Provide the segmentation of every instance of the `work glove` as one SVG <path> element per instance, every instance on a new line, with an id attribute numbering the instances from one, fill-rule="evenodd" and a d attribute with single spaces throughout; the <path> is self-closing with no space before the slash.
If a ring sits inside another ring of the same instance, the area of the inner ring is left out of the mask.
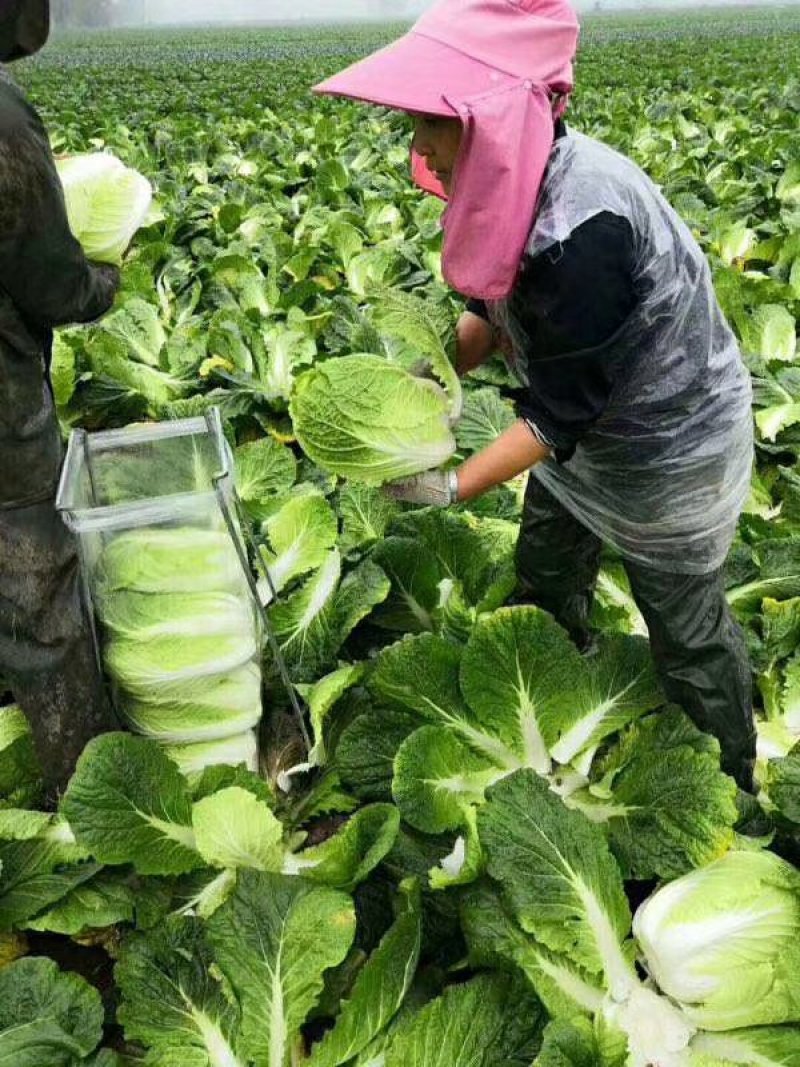
<path id="1" fill-rule="evenodd" d="M 386 484 L 383 488 L 386 495 L 395 500 L 425 506 L 447 507 L 457 502 L 458 482 L 455 470 L 446 471 L 438 469 Z"/>

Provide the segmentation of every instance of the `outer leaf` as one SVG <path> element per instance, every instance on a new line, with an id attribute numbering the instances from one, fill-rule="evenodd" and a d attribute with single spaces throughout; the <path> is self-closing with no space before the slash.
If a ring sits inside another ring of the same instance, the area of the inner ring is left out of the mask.
<path id="1" fill-rule="evenodd" d="M 692 1058 L 692 1067 L 730 1067 L 737 1064 L 749 1067 L 798 1067 L 800 1063 L 800 1027 L 760 1027 L 758 1028 L 737 1030 L 722 1034 L 700 1033 L 691 1042 Z"/>
<path id="2" fill-rule="evenodd" d="M 0 808 L 0 842 L 29 840 L 45 834 L 53 821 L 53 817 L 50 813 L 13 808 Z"/>
<path id="3" fill-rule="evenodd" d="M 110 1049 L 105 1048 L 99 1050 L 95 1055 L 82 1062 L 81 1067 L 136 1067 L 135 1062 L 130 1060 L 124 1060 L 115 1052 Z"/>
<path id="4" fill-rule="evenodd" d="M 485 871 L 485 857 L 477 831 L 477 810 L 469 807 L 465 814 L 463 831 L 458 836 L 451 851 L 440 859 L 437 865 L 431 868 L 428 873 L 430 887 L 434 890 L 440 890 L 472 883 Z"/>
<path id="5" fill-rule="evenodd" d="M 705 865 L 724 854 L 732 844 L 737 817 L 735 782 L 720 771 L 718 746 L 692 726 L 678 708 L 662 711 L 635 724 L 617 748 L 610 753 L 605 764 L 611 767 L 606 780 L 567 798 L 567 804 L 580 810 L 591 820 L 607 826 L 613 849 L 627 878 L 677 877 L 693 867 Z"/>
<path id="6" fill-rule="evenodd" d="M 765 784 L 770 800 L 787 819 L 800 824 L 800 745 L 784 758 L 770 761 L 767 768 L 767 779 Z"/>
<path id="7" fill-rule="evenodd" d="M 242 500 L 246 502 L 257 502 L 272 494 L 285 492 L 294 484 L 297 475 L 295 458 L 290 450 L 269 436 L 240 446 L 235 452 L 237 489 Z"/>
<path id="8" fill-rule="evenodd" d="M 63 898 L 75 888 L 93 877 L 100 868 L 96 863 L 81 862 L 87 854 L 81 849 L 50 837 L 46 837 L 0 845 L 0 930 L 9 930 L 16 926 L 21 926 L 29 919 Z"/>
<path id="9" fill-rule="evenodd" d="M 771 660 L 783 659 L 793 654 L 800 646 L 800 597 L 778 601 L 768 597 L 762 603 L 762 629 L 764 654 Z"/>
<path id="10" fill-rule="evenodd" d="M 252 868 L 260 870 L 280 871 L 283 858 L 283 827 L 267 805 L 245 789 L 233 785 L 196 802 L 191 812 L 197 850 L 210 866 L 225 868 Z"/>
<path id="11" fill-rule="evenodd" d="M 5 1067 L 66 1067 L 74 1056 L 81 1057 L 89 1055 L 97 1046 L 102 1036 L 103 1010 L 99 993 L 77 974 L 61 973 L 54 962 L 48 959 L 29 957 L 0 969 L 0 1063 Z"/>
<path id="12" fill-rule="evenodd" d="M 785 538 L 762 542 L 757 546 L 756 553 L 759 566 L 759 575 L 729 589 L 726 595 L 730 604 L 742 618 L 759 608 L 764 598 L 784 599 L 800 595 L 800 537 L 794 538 Z"/>
<path id="13" fill-rule="evenodd" d="M 421 725 L 425 722 L 434 723 L 472 717 L 462 698 L 458 684 L 458 674 L 462 653 L 460 648 L 440 638 L 427 634 L 402 640 L 382 651 L 377 659 L 375 669 L 369 680 L 368 687 L 374 696 L 383 703 L 416 713 Z"/>
<path id="14" fill-rule="evenodd" d="M 466 890 L 461 900 L 461 918 L 470 953 L 470 960 L 473 965 L 517 969 L 525 976 L 552 1016 L 571 1019 L 578 1015 L 594 1016 L 601 1008 L 605 991 L 596 976 L 591 976 L 562 955 L 550 953 L 520 927 L 511 914 L 494 886 L 482 884 Z"/>
<path id="15" fill-rule="evenodd" d="M 330 549 L 336 544 L 337 524 L 334 512 L 322 494 L 317 492 L 307 492 L 300 495 L 291 497 L 261 525 L 270 547 L 261 547 L 262 556 L 276 592 L 282 590 L 293 578 L 310 571 L 323 564 Z M 263 578 L 259 586 L 265 603 L 271 598 L 271 591 Z"/>
<path id="16" fill-rule="evenodd" d="M 465 650 L 461 673 L 462 691 L 488 731 L 492 727 L 515 752 L 521 764 L 546 774 L 551 768 L 551 760 L 568 763 L 631 720 L 663 702 L 645 640 L 629 637 L 606 638 L 590 662 L 581 656 L 564 631 L 545 613 L 535 608 L 506 608 L 478 622 Z"/>
<path id="17" fill-rule="evenodd" d="M 620 874 L 601 831 L 577 812 L 570 812 L 533 771 L 523 769 L 490 788 L 488 802 L 478 813 L 479 832 L 488 857 L 488 872 L 502 884 L 519 924 L 546 947 L 564 955 L 590 973 L 604 975 L 607 988 L 617 1000 L 637 981 L 621 947 L 629 932 L 631 918 Z"/>
<path id="18" fill-rule="evenodd" d="M 579 680 L 576 708 L 572 715 L 563 711 L 560 715 L 559 738 L 552 746 L 552 755 L 561 763 L 570 763 L 604 739 L 643 714 L 663 704 L 664 697 L 656 677 L 648 642 L 642 638 L 618 635 L 605 637 L 599 642 L 597 652 L 587 664 L 588 670 Z"/>
<path id="19" fill-rule="evenodd" d="M 200 867 L 204 862 L 197 852 L 191 822 L 191 801 L 185 780 L 176 767 L 155 742 L 120 733 L 110 733 L 91 740 L 80 759 L 62 804 L 62 809 L 78 840 L 101 862 L 111 864 L 132 863 L 141 874 L 178 874 Z"/>
<path id="20" fill-rule="evenodd" d="M 462 649 L 443 638 L 423 633 L 417 637 L 407 638 L 384 650 L 377 659 L 376 668 L 369 681 L 370 690 L 380 702 L 419 715 L 419 725 L 438 724 L 452 729 L 475 750 L 489 758 L 499 767 L 509 770 L 519 767 L 519 759 L 504 737 L 489 725 L 484 726 L 464 700 L 458 683 Z"/>
<path id="21" fill-rule="evenodd" d="M 399 831 L 400 814 L 392 804 L 372 804 L 361 809 L 352 816 L 341 830 L 321 844 L 286 856 L 283 869 L 285 874 L 298 874 L 307 879 L 337 888 L 351 889 L 364 880 L 392 849 Z"/>
<path id="22" fill-rule="evenodd" d="M 192 800 L 198 801 L 223 789 L 236 786 L 248 791 L 258 799 L 270 805 L 275 799 L 268 781 L 241 766 L 213 765 L 204 770 L 191 784 Z"/>
<path id="23" fill-rule="evenodd" d="M 385 1067 L 528 1067 L 539 1046 L 543 1019 L 541 1008 L 537 1000 L 525 987 L 523 982 L 508 975 L 491 974 L 480 976 L 463 985 L 452 987 L 425 1008 L 392 1040 L 385 1059 Z"/>
<path id="24" fill-rule="evenodd" d="M 40 775 L 29 725 L 23 712 L 15 705 L 0 707 L 0 806 L 22 806 L 34 803 L 38 796 L 40 781 Z"/>
<path id="25" fill-rule="evenodd" d="M 133 298 L 126 301 L 123 307 L 103 319 L 102 330 L 118 338 L 125 344 L 128 354 L 132 359 L 155 368 L 159 368 L 159 357 L 167 339 L 164 329 L 155 306 L 138 298 Z"/>
<path id="26" fill-rule="evenodd" d="M 412 826 L 429 834 L 461 829 L 465 824 L 470 808 L 483 803 L 485 789 L 504 773 L 489 760 L 473 752 L 452 732 L 442 727 L 426 726 L 414 732 L 401 746 L 395 758 L 393 794 L 402 816 Z"/>
<path id="27" fill-rule="evenodd" d="M 335 1026 L 312 1051 L 308 1067 L 337 1067 L 360 1053 L 391 1021 L 403 1002 L 415 973 L 419 957 L 421 937 L 421 919 L 419 891 L 413 886 L 404 895 L 401 913 L 359 973 L 350 996 L 344 1003 Z"/>
<path id="28" fill-rule="evenodd" d="M 420 721 L 414 712 L 403 712 L 393 708 L 376 708 L 357 717 L 343 732 L 336 747 L 334 764 L 344 784 L 360 799 L 368 801 L 391 801 L 395 756 L 403 741 L 414 732 Z"/>
<path id="29" fill-rule="evenodd" d="M 179 895 L 182 904 L 174 910 L 174 914 L 190 917 L 209 918 L 231 894 L 237 882 L 237 871 L 233 869 L 226 869 L 220 872 L 205 870 L 189 876 L 180 882 Z M 137 918 L 140 926 L 150 929 L 167 916 L 172 897 L 154 922 L 143 923 L 137 911 Z"/>
<path id="30" fill-rule="evenodd" d="M 500 610 L 477 624 L 464 653 L 461 669 L 461 689 L 485 731 L 497 737 L 512 754 L 517 766 L 530 766 L 542 775 L 551 770 L 550 745 L 556 741 L 561 723 L 575 708 L 577 701 L 577 679 L 586 674 L 586 665 L 564 630 L 546 613 L 536 608 L 509 608 Z"/>
<path id="31" fill-rule="evenodd" d="M 384 570 L 390 580 L 392 587 L 390 595 L 375 615 L 375 622 L 388 629 L 411 633 L 436 630 L 436 610 L 440 600 L 439 584 L 442 575 L 437 559 L 425 546 L 409 538 L 389 537 L 378 544 L 370 557 Z"/>
<path id="32" fill-rule="evenodd" d="M 224 993 L 221 984 L 211 975 L 212 959 L 199 922 L 186 919 L 173 919 L 146 935 L 135 935 L 126 944 L 114 974 L 123 996 L 118 1015 L 128 1040 L 140 1042 L 151 1050 L 151 1061 L 164 1067 L 247 1067 L 248 1061 L 239 1053 L 240 1021 L 238 1006 Z"/>
<path id="33" fill-rule="evenodd" d="M 287 658 L 293 678 L 299 682 L 317 679 L 336 659 L 337 653 L 352 630 L 389 592 L 389 582 L 381 570 L 367 561 L 348 574 L 339 584 L 342 563 L 337 549 L 333 549 L 318 572 L 296 592 L 271 608 L 270 615 L 276 635 Z"/>
<path id="34" fill-rule="evenodd" d="M 487 387 L 467 393 L 465 400 L 464 410 L 456 429 L 456 437 L 459 448 L 463 451 L 474 452 L 487 446 L 514 423 L 516 417 L 512 403 L 500 397 L 496 388 Z"/>
<path id="35" fill-rule="evenodd" d="M 0 1034 L 0 1067 L 70 1067 L 81 1054 L 81 1045 L 55 1022 L 47 1019 L 15 1026 Z"/>
<path id="36" fill-rule="evenodd" d="M 773 443 L 782 431 L 796 425 L 800 420 L 800 402 L 788 402 L 769 406 L 756 411 L 755 416 L 756 425 L 762 438 Z"/>
<path id="37" fill-rule="evenodd" d="M 135 895 L 124 874 L 112 871 L 101 871 L 92 878 L 73 889 L 52 907 L 26 923 L 26 928 L 41 931 L 61 934 L 74 937 L 89 929 L 98 929 L 133 921 L 135 913 Z"/>
<path id="38" fill-rule="evenodd" d="M 277 325 L 264 331 L 264 339 L 267 352 L 266 357 L 259 367 L 259 376 L 261 387 L 266 397 L 271 400 L 289 401 L 292 391 L 295 374 L 300 367 L 313 363 L 317 352 L 315 341 L 300 331 Z"/>
<path id="39" fill-rule="evenodd" d="M 307 704 L 313 729 L 314 744 L 309 756 L 309 762 L 311 766 L 323 765 L 328 760 L 325 745 L 325 727 L 328 714 L 346 692 L 361 681 L 366 669 L 365 664 L 347 664 L 328 674 L 312 685 L 299 685 L 298 690 Z"/>
<path id="40" fill-rule="evenodd" d="M 392 535 L 413 539 L 434 555 L 438 561 L 442 578 L 462 587 L 466 600 L 481 611 L 489 611 L 500 606 L 515 586 L 514 551 L 518 535 L 518 524 L 497 519 L 478 518 L 468 513 L 451 512 L 444 509 L 418 509 L 404 514 L 393 523 Z"/>
<path id="41" fill-rule="evenodd" d="M 207 927 L 215 956 L 223 973 L 236 991 L 242 1007 L 243 1047 L 247 1056 L 265 1067 L 287 1067 L 288 1057 L 299 1030 L 321 993 L 324 971 L 341 963 L 350 948 L 356 927 L 352 903 L 346 895 L 328 888 L 314 887 L 301 879 L 243 870 L 235 892 L 208 921 Z"/>
<path id="42" fill-rule="evenodd" d="M 571 1021 L 555 1020 L 547 1025 L 544 1032 L 542 1048 L 534 1063 L 534 1067 L 597 1067 L 600 1055 L 591 1025 L 587 1020 L 576 1019 Z"/>
<path id="43" fill-rule="evenodd" d="M 85 354 L 92 373 L 92 385 L 100 390 L 105 389 L 111 392 L 113 406 L 122 407 L 125 401 L 138 401 L 134 410 L 140 411 L 140 406 L 150 415 L 156 415 L 166 406 L 180 399 L 186 391 L 185 383 L 159 369 L 132 361 L 129 357 L 125 346 L 118 340 L 107 334 L 99 333 L 86 345 Z"/>
<path id="44" fill-rule="evenodd" d="M 792 361 L 796 350 L 796 326 L 794 318 L 787 308 L 780 304 L 771 304 L 763 303 L 755 309 L 744 333 L 743 341 L 750 351 L 761 356 L 766 360 Z"/>
<path id="45" fill-rule="evenodd" d="M 338 507 L 342 522 L 342 530 L 339 541 L 341 551 L 345 554 L 370 547 L 384 536 L 391 520 L 398 513 L 398 505 L 379 489 L 357 483 L 346 483 L 339 494 Z"/>

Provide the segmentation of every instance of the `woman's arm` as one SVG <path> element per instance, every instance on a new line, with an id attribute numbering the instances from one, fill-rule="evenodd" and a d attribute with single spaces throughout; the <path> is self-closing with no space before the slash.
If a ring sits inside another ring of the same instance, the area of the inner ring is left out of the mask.
<path id="1" fill-rule="evenodd" d="M 482 364 L 492 355 L 495 347 L 492 328 L 487 321 L 470 311 L 463 311 L 456 324 L 456 368 L 458 375 L 462 377 Z"/>
<path id="2" fill-rule="evenodd" d="M 386 484 L 383 491 L 393 499 L 424 506 L 446 507 L 457 502 L 469 501 L 496 486 L 515 477 L 549 456 L 552 451 L 550 447 L 542 443 L 528 424 L 521 418 L 488 446 L 468 459 L 455 470 L 438 469 Z"/>
<path id="3" fill-rule="evenodd" d="M 492 488 L 511 479 L 540 462 L 551 454 L 551 449 L 541 442 L 523 419 L 519 419 L 489 445 L 466 460 L 457 470 L 458 491 L 457 500 L 461 502 L 471 500 Z"/>

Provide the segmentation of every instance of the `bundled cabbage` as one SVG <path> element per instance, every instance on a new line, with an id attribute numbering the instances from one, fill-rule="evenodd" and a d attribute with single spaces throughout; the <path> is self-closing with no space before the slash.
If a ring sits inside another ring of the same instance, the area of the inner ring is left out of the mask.
<path id="1" fill-rule="evenodd" d="M 456 443 L 450 428 L 451 402 L 445 390 L 434 383 L 416 378 L 398 366 L 374 355 L 351 355 L 327 361 L 298 377 L 291 405 L 291 413 L 297 437 L 307 456 L 332 473 L 371 485 L 376 485 L 438 467 L 447 461 L 455 451 Z"/>
<path id="2" fill-rule="evenodd" d="M 257 768 L 257 744 L 256 735 L 251 729 L 242 733 L 213 742 L 207 741 L 166 747 L 166 752 L 185 775 L 197 774 L 207 767 L 220 764 L 245 765 L 248 770 L 255 772 Z"/>
<path id="3" fill-rule="evenodd" d="M 122 691 L 118 692 L 118 703 L 120 710 L 131 729 L 140 734 L 170 744 L 218 740 L 229 736 L 234 727 L 244 731 L 256 726 L 260 717 L 261 672 L 256 662 L 250 662 L 228 673 L 201 676 L 151 688 L 144 698 Z"/>
<path id="4" fill-rule="evenodd" d="M 151 593 L 184 593 L 227 592 L 239 595 L 246 589 L 240 563 L 227 532 L 189 527 L 133 529 L 117 535 L 106 547 L 97 568 L 95 580 L 98 594 L 105 599 L 109 594 L 124 591 Z M 113 612 L 116 618 L 120 613 L 109 600 L 103 617 Z"/>
<path id="5" fill-rule="evenodd" d="M 112 154 L 105 152 L 64 158 L 57 162 L 58 173 L 63 187 L 70 226 L 90 260 L 119 265 L 133 237 L 146 221 L 152 202 L 152 189 L 148 180 L 136 171 L 127 167 Z"/>
<path id="6" fill-rule="evenodd" d="M 105 615 L 104 621 L 113 635 L 107 650 L 106 665 L 112 677 L 131 693 L 138 695 L 157 695 L 163 685 L 211 674 L 219 674 L 235 668 L 256 655 L 257 645 L 251 604 L 246 600 L 227 595 L 155 594 L 120 593 L 112 603 L 128 603 L 134 598 L 137 604 L 130 617 L 131 627 L 122 633 L 114 628 L 113 610 Z"/>
<path id="7" fill-rule="evenodd" d="M 106 633 L 105 666 L 115 685 L 118 709 L 132 730 L 167 744 L 169 753 L 187 773 L 218 762 L 243 762 L 252 767 L 256 758 L 256 740 L 252 731 L 261 717 L 261 672 L 258 663 L 259 635 L 252 601 L 235 547 L 226 532 L 188 527 L 132 529 L 112 539 L 98 561 L 95 577 L 96 602 Z"/>

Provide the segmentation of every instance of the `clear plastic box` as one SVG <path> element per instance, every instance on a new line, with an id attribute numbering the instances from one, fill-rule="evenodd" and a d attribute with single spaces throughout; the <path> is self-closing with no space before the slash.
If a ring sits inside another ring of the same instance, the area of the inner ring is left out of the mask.
<path id="1" fill-rule="evenodd" d="M 71 437 L 56 504 L 79 541 L 85 593 L 93 612 L 97 653 L 109 679 L 116 711 L 130 729 L 163 742 L 180 763 L 184 745 L 188 762 L 196 769 L 194 753 L 203 752 L 206 762 L 215 762 L 215 741 L 223 762 L 225 751 L 249 751 L 248 764 L 255 763 L 255 744 L 243 735 L 256 727 L 261 713 L 261 681 L 262 619 L 237 511 L 232 456 L 223 435 L 218 411 L 214 408 L 206 416 L 92 434 L 76 429 Z"/>

